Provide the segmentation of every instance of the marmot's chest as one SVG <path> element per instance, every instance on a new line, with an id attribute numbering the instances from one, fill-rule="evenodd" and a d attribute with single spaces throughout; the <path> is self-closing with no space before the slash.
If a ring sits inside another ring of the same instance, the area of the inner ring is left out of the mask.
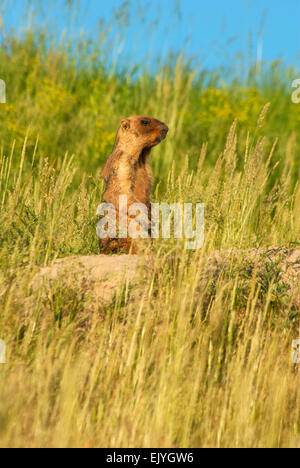
<path id="1" fill-rule="evenodd" d="M 150 201 L 151 191 L 151 187 L 152 181 L 150 175 L 146 169 L 145 166 L 143 167 L 138 167 L 136 173 L 136 175 L 134 183 L 133 191 L 137 199 L 142 203 L 143 203 L 148 206 Z"/>

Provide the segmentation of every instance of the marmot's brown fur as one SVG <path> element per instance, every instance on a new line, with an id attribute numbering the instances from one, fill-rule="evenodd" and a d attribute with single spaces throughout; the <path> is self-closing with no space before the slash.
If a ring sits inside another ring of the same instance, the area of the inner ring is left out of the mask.
<path id="1" fill-rule="evenodd" d="M 151 117 L 133 116 L 123 120 L 117 134 L 115 145 L 113 151 L 108 158 L 102 172 L 102 177 L 106 183 L 106 187 L 103 198 L 105 202 L 114 205 L 118 216 L 119 210 L 119 195 L 127 195 L 128 210 L 133 203 L 142 203 L 147 206 L 150 220 L 151 212 L 151 203 L 152 173 L 149 161 L 151 149 L 166 138 L 168 132 L 168 128 L 163 122 Z M 133 240 L 129 239 L 100 239 L 100 248 L 103 253 L 117 252 L 121 251 L 127 253 L 131 250 L 134 254 L 136 251 L 136 246 Z"/>

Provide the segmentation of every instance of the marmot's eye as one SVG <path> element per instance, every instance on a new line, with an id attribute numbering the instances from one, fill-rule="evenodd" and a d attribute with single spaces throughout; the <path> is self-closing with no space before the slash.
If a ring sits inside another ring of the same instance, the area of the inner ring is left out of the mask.
<path id="1" fill-rule="evenodd" d="M 149 121 L 143 120 L 141 120 L 141 124 L 145 126 L 149 125 Z"/>

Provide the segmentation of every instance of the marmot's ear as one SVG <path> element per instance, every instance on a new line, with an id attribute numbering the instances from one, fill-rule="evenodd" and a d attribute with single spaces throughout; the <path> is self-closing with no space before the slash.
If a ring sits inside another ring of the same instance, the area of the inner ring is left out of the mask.
<path id="1" fill-rule="evenodd" d="M 130 129 L 130 121 L 129 119 L 125 119 L 124 120 L 123 119 L 121 123 L 121 127 L 123 130 L 127 130 Z"/>

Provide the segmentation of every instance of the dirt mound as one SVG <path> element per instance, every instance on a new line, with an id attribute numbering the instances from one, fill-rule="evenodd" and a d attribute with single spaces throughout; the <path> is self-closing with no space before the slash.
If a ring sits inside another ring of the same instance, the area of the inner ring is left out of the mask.
<path id="1" fill-rule="evenodd" d="M 236 265 L 241 268 L 257 268 L 257 271 L 260 272 L 267 268 L 270 273 L 273 267 L 273 274 L 277 274 L 279 280 L 292 286 L 296 286 L 300 284 L 300 249 L 293 249 L 272 247 L 268 249 L 256 249 L 224 251 L 215 251 L 207 257 L 207 261 L 206 268 L 208 273 L 218 274 L 221 270 L 234 269 Z"/>
<path id="2" fill-rule="evenodd" d="M 88 284 L 89 288 L 94 290 L 98 298 L 102 302 L 109 303 L 112 299 L 119 286 L 123 283 L 129 283 L 133 281 L 137 273 L 138 267 L 138 257 L 130 255 L 114 256 L 97 255 L 95 256 L 71 257 L 55 261 L 51 266 L 43 268 L 35 275 L 32 281 L 31 286 L 34 292 L 46 283 L 57 282 L 74 287 L 74 284 L 80 286 L 84 284 Z"/>
<path id="3" fill-rule="evenodd" d="M 257 249 L 222 251 L 215 251 L 204 259 L 202 281 L 204 284 L 209 280 L 213 279 L 217 280 L 220 275 L 226 276 L 227 275 L 232 276 L 237 275 L 245 279 L 250 279 L 254 274 L 258 283 L 267 289 L 271 284 L 280 286 L 285 291 L 285 295 L 293 298 L 293 303 L 297 305 L 300 310 L 300 249 L 282 248 L 271 247 L 267 249 Z"/>
<path id="4" fill-rule="evenodd" d="M 43 284 L 55 281 L 67 286 L 76 284 L 81 286 L 85 283 L 96 295 L 98 300 L 104 303 L 110 303 L 121 284 L 133 283 L 137 280 L 140 269 L 151 269 L 152 261 L 147 257 L 141 257 L 129 255 L 115 255 L 111 256 L 97 255 L 98 256 L 75 257 L 67 258 L 55 261 L 51 266 L 41 269 L 34 277 L 30 286 L 36 292 Z M 300 249 L 276 248 L 258 249 L 223 251 L 215 251 L 208 255 L 200 258 L 201 268 L 203 272 L 201 283 L 213 278 L 217 279 L 220 274 L 240 274 L 247 273 L 249 277 L 253 274 L 254 268 L 257 275 L 268 275 L 269 281 L 280 282 L 288 286 L 287 293 L 293 296 L 300 305 Z"/>

